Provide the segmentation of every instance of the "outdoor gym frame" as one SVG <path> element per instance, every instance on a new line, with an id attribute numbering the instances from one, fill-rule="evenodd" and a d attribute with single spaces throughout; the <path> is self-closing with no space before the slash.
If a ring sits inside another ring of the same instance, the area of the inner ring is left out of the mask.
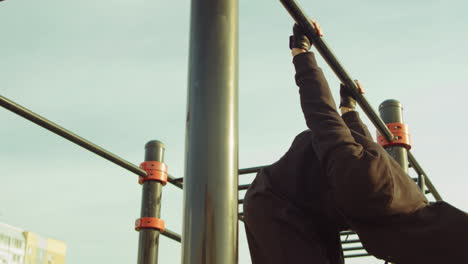
<path id="1" fill-rule="evenodd" d="M 238 213 L 238 205 L 244 201 L 238 198 L 238 191 L 246 190 L 249 185 L 238 185 L 238 175 L 258 172 L 263 166 L 238 170 L 238 161 L 238 0 L 192 0 L 189 70 L 187 115 L 185 178 L 175 178 L 162 169 L 156 172 L 167 176 L 167 181 L 184 190 L 184 212 L 183 237 L 158 224 L 139 225 L 140 236 L 138 264 L 153 264 L 158 262 L 158 240 L 160 234 L 182 243 L 182 264 L 234 264 L 238 262 L 238 219 L 242 220 L 242 213 Z M 360 106 L 383 137 L 390 143 L 397 139 L 385 123 L 402 123 L 401 104 L 393 100 L 384 102 L 380 107 L 380 113 L 384 121 L 377 115 L 363 95 L 358 92 L 358 88 L 323 40 L 316 32 L 313 25 L 294 0 L 280 0 L 296 22 L 306 29 L 306 34 L 313 42 L 316 48 L 335 73 L 342 83 L 349 87 Z M 147 178 L 150 172 L 135 165 L 0 95 L 0 105 L 5 108 L 134 173 L 143 178 Z M 166 182 L 158 178 L 154 180 L 142 180 L 143 187 L 141 219 L 159 220 L 162 185 Z M 417 181 L 422 190 L 433 195 L 436 200 L 443 200 L 415 158 L 406 148 L 399 146 L 391 146 L 386 150 L 407 170 L 408 162 L 418 175 Z M 145 162 L 154 162 L 163 168 L 164 145 L 158 141 L 150 141 L 145 147 Z M 363 250 L 362 246 L 344 248 L 345 251 Z M 343 244 L 358 243 L 358 239 L 342 240 Z M 368 256 L 367 252 L 345 256 L 350 257 Z M 342 232 L 343 236 L 354 235 L 352 231 Z"/>

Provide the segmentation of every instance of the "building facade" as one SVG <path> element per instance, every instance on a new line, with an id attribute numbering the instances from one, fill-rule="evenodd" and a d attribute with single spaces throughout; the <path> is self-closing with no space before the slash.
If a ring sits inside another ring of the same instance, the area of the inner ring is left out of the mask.
<path id="1" fill-rule="evenodd" d="M 0 264 L 65 264 L 66 249 L 66 245 L 63 241 L 42 237 L 32 232 L 23 230 L 15 227 L 0 223 Z"/>

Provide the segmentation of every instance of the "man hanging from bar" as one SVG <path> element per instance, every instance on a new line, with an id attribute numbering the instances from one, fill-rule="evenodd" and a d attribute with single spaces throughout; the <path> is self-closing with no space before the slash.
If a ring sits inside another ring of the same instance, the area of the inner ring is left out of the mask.
<path id="1" fill-rule="evenodd" d="M 438 202 L 430 205 L 418 187 L 380 145 L 376 144 L 355 110 L 356 102 L 344 86 L 340 88 L 341 101 L 340 108 L 342 115 L 338 114 L 329 88 L 321 69 L 317 65 L 314 54 L 308 51 L 312 45 L 299 26 L 295 24 L 290 42 L 296 74 L 296 83 L 299 87 L 300 103 L 309 129 L 298 135 L 285 155 L 278 161 L 259 172 L 246 194 L 244 202 L 244 217 L 252 264 L 300 263 L 337 264 L 344 263 L 339 231 L 351 229 L 358 234 L 366 250 L 371 254 L 381 259 L 399 264 L 451 264 L 459 263 L 468 264 L 468 214 L 444 202 Z M 313 22 L 318 34 L 322 34 L 319 25 Z"/>

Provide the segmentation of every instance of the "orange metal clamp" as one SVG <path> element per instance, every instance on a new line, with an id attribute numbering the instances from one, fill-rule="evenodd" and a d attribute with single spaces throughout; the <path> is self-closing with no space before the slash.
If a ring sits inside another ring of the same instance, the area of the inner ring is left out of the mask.
<path id="1" fill-rule="evenodd" d="M 168 166 L 164 163 L 157 161 L 146 161 L 140 164 L 140 168 L 147 172 L 147 176 L 145 177 L 140 176 L 139 179 L 139 183 L 142 184 L 146 181 L 157 181 L 161 182 L 162 185 L 166 185 L 168 180 L 168 176 L 167 172 L 168 170 Z"/>
<path id="2" fill-rule="evenodd" d="M 377 130 L 377 141 L 381 146 L 385 148 L 391 146 L 402 146 L 409 150 L 411 149 L 410 141 L 410 137 L 408 127 L 406 124 L 398 123 L 390 123 L 386 124 L 389 129 L 394 136 L 393 140 L 390 142 L 387 141 L 384 136 L 382 136 Z"/>
<path id="3" fill-rule="evenodd" d="M 143 217 L 141 218 L 136 220 L 135 225 L 135 230 L 138 231 L 142 229 L 156 229 L 162 232 L 166 231 L 165 230 L 165 221 L 157 218 L 147 217 Z"/>

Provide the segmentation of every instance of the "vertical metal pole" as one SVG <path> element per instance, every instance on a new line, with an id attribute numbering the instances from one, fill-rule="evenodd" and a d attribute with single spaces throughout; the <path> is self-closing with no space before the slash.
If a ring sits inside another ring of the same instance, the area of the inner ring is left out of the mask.
<path id="1" fill-rule="evenodd" d="M 379 107 L 380 116 L 385 123 L 403 123 L 403 113 L 402 115 L 403 108 L 400 102 L 396 100 L 385 100 Z M 408 166 L 409 162 L 408 157 L 408 152 L 406 148 L 401 146 L 391 146 L 386 148 L 387 152 L 401 165 L 407 174 L 408 172 Z M 425 175 L 418 173 L 418 184 L 420 188 L 424 191 L 425 187 Z"/>
<path id="2" fill-rule="evenodd" d="M 158 251 L 160 231 L 155 229 L 140 229 L 139 235 L 138 264 L 158 264 Z M 143 184 L 142 198 L 141 217 L 145 217 L 160 218 L 162 188 L 162 184 L 157 181 L 145 181 Z M 164 144 L 156 140 L 148 142 L 145 146 L 145 161 L 155 161 L 164 162 Z"/>
<path id="3" fill-rule="evenodd" d="M 385 124 L 392 123 L 403 123 L 402 106 L 400 102 L 396 100 L 387 100 L 380 104 L 379 109 L 380 115 Z M 387 146 L 386 150 L 400 165 L 407 174 L 408 172 L 408 158 L 407 149 L 402 146 Z"/>
<path id="4" fill-rule="evenodd" d="M 392 123 L 403 123 L 402 106 L 400 102 L 396 100 L 390 99 L 392 100 L 387 100 L 380 104 L 379 109 L 380 116 L 382 120 L 383 120 L 385 124 Z M 385 148 L 388 153 L 394 158 L 406 173 L 408 173 L 408 156 L 407 149 L 402 146 L 389 146 Z M 392 263 L 388 262 L 390 264 L 396 264 Z"/>
<path id="5" fill-rule="evenodd" d="M 385 123 L 403 123 L 403 113 L 402 115 L 403 108 L 400 102 L 392 99 L 384 101 L 379 107 L 380 116 Z M 387 152 L 402 166 L 406 173 L 408 173 L 408 166 L 409 162 L 408 157 L 408 153 L 407 149 L 401 146 L 391 146 L 386 148 Z M 418 185 L 424 193 L 425 187 L 425 175 L 418 173 Z"/>
<path id="6" fill-rule="evenodd" d="M 182 246 L 182 264 L 237 264 L 238 218 L 238 193 L 237 189 L 238 183 L 238 21 L 238 0 L 192 0 L 188 93 L 184 195 L 185 204 Z"/>

